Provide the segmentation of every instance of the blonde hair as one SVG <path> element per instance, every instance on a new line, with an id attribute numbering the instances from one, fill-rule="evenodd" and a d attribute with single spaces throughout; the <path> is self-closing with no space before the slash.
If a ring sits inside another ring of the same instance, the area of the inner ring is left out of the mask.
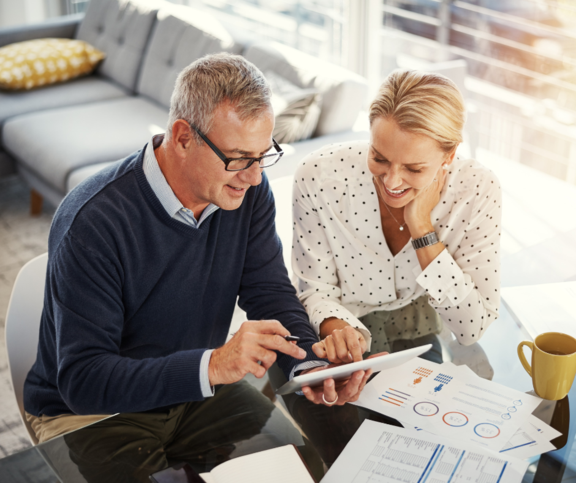
<path id="1" fill-rule="evenodd" d="M 173 123 L 179 119 L 184 119 L 204 133 L 209 131 L 212 124 L 214 111 L 223 102 L 231 102 L 241 120 L 254 119 L 270 107 L 271 90 L 267 81 L 260 70 L 242 56 L 225 53 L 204 56 L 192 63 L 181 71 L 177 78 L 172 95 L 167 130 L 167 138 L 171 137 Z M 198 144 L 202 144 L 202 140 L 195 130 L 191 130 Z"/>
<path id="2" fill-rule="evenodd" d="M 441 149 L 447 153 L 455 149 L 462 141 L 462 132 L 466 119 L 464 102 L 461 94 L 453 81 L 442 75 L 411 70 L 395 70 L 384 81 L 370 107 L 369 118 L 371 126 L 375 119 L 381 117 L 393 119 L 401 129 L 412 133 L 425 135 L 437 141 Z"/>

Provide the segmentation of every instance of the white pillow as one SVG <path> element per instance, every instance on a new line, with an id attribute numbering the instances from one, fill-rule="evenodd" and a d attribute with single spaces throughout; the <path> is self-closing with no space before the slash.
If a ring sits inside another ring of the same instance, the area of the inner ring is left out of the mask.
<path id="1" fill-rule="evenodd" d="M 268 71 L 264 73 L 271 87 L 272 93 L 271 103 L 275 114 L 275 127 L 273 136 L 278 143 L 290 143 L 310 138 L 315 130 L 320 116 L 321 94 L 314 88 L 302 89 L 273 71 Z"/>

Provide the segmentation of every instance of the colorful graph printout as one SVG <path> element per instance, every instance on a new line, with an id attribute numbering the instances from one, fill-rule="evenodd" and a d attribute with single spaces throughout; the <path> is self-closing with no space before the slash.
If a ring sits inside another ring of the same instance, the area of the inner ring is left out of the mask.
<path id="1" fill-rule="evenodd" d="M 415 413 L 421 416 L 430 417 L 435 415 L 439 412 L 439 408 L 436 404 L 429 402 L 420 402 L 415 404 L 413 408 Z"/>
<path id="2" fill-rule="evenodd" d="M 440 373 L 433 380 L 441 383 L 445 385 L 449 383 L 453 378 L 453 377 L 446 374 Z"/>
<path id="3" fill-rule="evenodd" d="M 420 366 L 413 371 L 413 374 L 415 374 L 418 376 L 413 382 L 414 385 L 421 383 L 423 378 L 427 378 L 433 371 L 433 370 L 423 367 Z"/>
<path id="4" fill-rule="evenodd" d="M 410 396 L 410 394 L 403 392 L 401 392 L 391 388 L 389 388 L 379 399 L 387 403 L 391 404 L 395 406 L 401 406 L 407 401 Z"/>
<path id="5" fill-rule="evenodd" d="M 500 435 L 501 430 L 496 425 L 489 423 L 483 423 L 475 425 L 474 429 L 475 433 L 482 438 L 489 439 L 495 438 Z"/>
<path id="6" fill-rule="evenodd" d="M 472 441 L 494 451 L 500 451 L 526 421 L 533 411 L 540 403 L 541 399 L 498 384 L 471 376 L 457 366 L 441 365 L 420 359 L 415 359 L 393 369 L 381 371 L 364 389 L 356 404 L 375 410 L 394 418 L 411 427 L 417 427 L 431 433 L 465 441 Z M 417 384 L 413 383 L 415 374 L 423 380 Z M 513 406 L 517 411 L 510 411 Z"/>
<path id="7" fill-rule="evenodd" d="M 444 414 L 442 418 L 443 422 L 449 426 L 456 427 L 462 427 L 468 424 L 469 420 L 467 416 L 460 412 L 449 412 Z"/>
<path id="8" fill-rule="evenodd" d="M 434 381 L 441 383 L 439 384 L 435 387 L 434 388 L 434 392 L 436 393 L 442 390 L 444 386 L 448 384 L 453 378 L 453 377 L 446 374 L 439 373 L 434 379 Z"/>

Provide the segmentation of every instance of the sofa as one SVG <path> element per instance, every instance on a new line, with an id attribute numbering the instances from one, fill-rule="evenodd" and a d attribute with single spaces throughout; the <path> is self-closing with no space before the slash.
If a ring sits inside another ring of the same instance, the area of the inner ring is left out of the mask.
<path id="1" fill-rule="evenodd" d="M 65 83 L 23 92 L 0 91 L 0 175 L 16 170 L 31 188 L 34 212 L 38 212 L 41 199 L 56 207 L 68 192 L 85 179 L 104 167 L 143 147 L 153 134 L 165 132 L 171 94 L 177 75 L 185 66 L 204 55 L 224 51 L 243 55 L 265 73 L 272 72 L 302 89 L 315 89 L 320 96 L 320 114 L 312 138 L 283 146 L 286 154 L 277 166 L 271 168 L 273 178 L 292 173 L 296 164 L 304 155 L 329 142 L 367 137 L 366 132 L 353 132 L 353 126 L 366 100 L 368 86 L 364 77 L 281 44 L 261 39 L 223 23 L 207 11 L 161 1 L 131 0 L 92 0 L 85 14 L 59 18 L 39 25 L 0 30 L 0 47 L 17 41 L 49 37 L 74 38 L 86 41 L 106 53 L 106 57 L 93 74 Z"/>

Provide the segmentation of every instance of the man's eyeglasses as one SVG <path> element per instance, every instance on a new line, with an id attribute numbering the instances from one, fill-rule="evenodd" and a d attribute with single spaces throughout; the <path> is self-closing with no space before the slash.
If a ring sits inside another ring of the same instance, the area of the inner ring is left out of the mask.
<path id="1" fill-rule="evenodd" d="M 253 163 L 258 162 L 260 168 L 265 168 L 273 165 L 277 163 L 283 155 L 283 151 L 273 138 L 273 147 L 268 152 L 261 156 L 256 158 L 249 157 L 231 158 L 226 157 L 199 129 L 191 125 L 191 126 L 213 151 L 225 164 L 225 170 L 230 171 L 239 171 L 247 169 L 251 167 Z"/>

